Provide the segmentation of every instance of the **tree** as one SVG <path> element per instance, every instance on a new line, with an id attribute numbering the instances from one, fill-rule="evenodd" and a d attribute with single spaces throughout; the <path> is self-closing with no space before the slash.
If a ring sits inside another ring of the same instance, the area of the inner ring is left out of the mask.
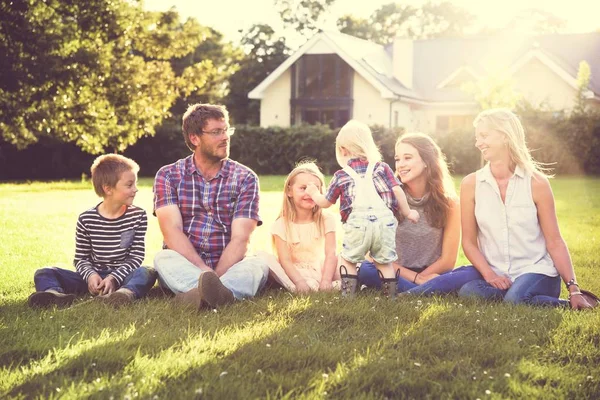
<path id="1" fill-rule="evenodd" d="M 510 21 L 506 29 L 512 32 L 521 32 L 537 34 L 559 33 L 560 31 L 564 30 L 567 24 L 565 19 L 563 19 L 548 11 L 534 8 L 529 8 L 521 11 Z"/>
<path id="2" fill-rule="evenodd" d="M 261 24 L 256 24 L 243 33 L 241 43 L 245 56 L 239 61 L 239 69 L 229 78 L 229 92 L 225 101 L 234 123 L 259 124 L 260 101 L 248 99 L 248 93 L 263 80 L 288 57 L 289 51 L 284 39 L 276 36 L 274 31 L 269 25 Z"/>
<path id="3" fill-rule="evenodd" d="M 586 95 L 589 91 L 589 85 L 591 77 L 591 69 L 589 64 L 585 61 L 581 61 L 579 65 L 577 76 L 577 91 L 575 101 L 575 105 L 572 111 L 576 114 L 585 114 L 587 107 L 587 97 Z"/>
<path id="4" fill-rule="evenodd" d="M 310 37 L 319 30 L 319 24 L 322 18 L 336 0 L 274 0 L 275 7 L 279 13 L 285 28 L 291 28 L 305 37 Z"/>
<path id="5" fill-rule="evenodd" d="M 441 3 L 427 2 L 420 8 L 405 4 L 395 3 L 390 3 L 382 6 L 374 12 L 368 19 L 358 18 L 348 15 L 342 17 L 337 21 L 337 25 L 341 32 L 385 45 L 393 42 L 395 37 L 419 39 L 438 37 L 462 35 L 465 29 L 472 24 L 474 17 L 467 11 L 446 1 Z"/>
<path id="6" fill-rule="evenodd" d="M 471 94 L 479 106 L 480 110 L 503 107 L 505 108 L 514 109 L 521 98 L 521 95 L 515 91 L 513 83 L 509 77 L 497 74 L 493 74 L 474 82 L 468 82 L 460 88 L 467 93 Z"/>
<path id="7" fill-rule="evenodd" d="M 165 13 L 144 12 L 138 3 L 124 0 L 91 0 L 84 2 L 53 0 L 38 1 L 15 0 L 0 4 L 0 51 L 4 56 L 0 65 L 0 133 L 5 141 L 20 148 L 36 142 L 40 137 L 51 137 L 71 143 L 90 153 L 99 153 L 108 149 L 121 151 L 144 135 L 153 135 L 156 127 L 168 116 L 170 107 L 181 93 L 190 93 L 203 85 L 203 81 L 215 68 L 210 62 L 198 63 L 181 71 L 180 78 L 171 66 L 171 58 L 182 58 L 201 45 L 207 30 L 192 19 L 180 24 L 178 14 L 172 10 Z"/>

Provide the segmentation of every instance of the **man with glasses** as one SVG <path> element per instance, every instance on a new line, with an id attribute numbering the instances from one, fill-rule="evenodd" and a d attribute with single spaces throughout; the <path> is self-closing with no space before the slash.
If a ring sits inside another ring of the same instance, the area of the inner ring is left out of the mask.
<path id="1" fill-rule="evenodd" d="M 157 254 L 154 261 L 160 284 L 174 293 L 176 301 L 192 305 L 199 309 L 204 306 L 217 307 L 230 303 L 235 300 L 254 296 L 267 280 L 268 266 L 258 257 L 246 255 L 251 234 L 257 226 L 263 224 L 258 215 L 259 199 L 258 176 L 248 167 L 229 159 L 230 139 L 235 129 L 230 127 L 228 113 L 224 105 L 196 104 L 189 107 L 183 117 L 182 129 L 185 142 L 193 152 L 190 156 L 163 167 L 157 173 L 154 184 L 154 211 L 164 238 L 164 249 Z"/>

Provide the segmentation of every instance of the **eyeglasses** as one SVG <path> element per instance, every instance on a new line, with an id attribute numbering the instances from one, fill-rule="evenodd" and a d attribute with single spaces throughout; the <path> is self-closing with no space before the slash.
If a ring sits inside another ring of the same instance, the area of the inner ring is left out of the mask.
<path id="1" fill-rule="evenodd" d="M 210 131 L 202 131 L 200 132 L 208 134 L 214 137 L 217 137 L 223 134 L 227 134 L 229 136 L 233 135 L 235 131 L 235 127 L 231 127 L 222 129 L 217 129 Z"/>

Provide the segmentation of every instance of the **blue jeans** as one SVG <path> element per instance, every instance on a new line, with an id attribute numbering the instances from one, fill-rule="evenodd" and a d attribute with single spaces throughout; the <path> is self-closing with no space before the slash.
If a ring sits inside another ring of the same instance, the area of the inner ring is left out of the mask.
<path id="1" fill-rule="evenodd" d="M 61 293 L 82 295 L 88 293 L 88 284 L 78 272 L 54 267 L 49 267 L 36 270 L 34 276 L 34 280 L 36 291 L 45 291 L 50 289 Z M 141 266 L 127 276 L 120 287 L 128 289 L 132 291 L 137 299 L 144 297 L 152 287 L 156 280 L 156 272 L 152 269 Z M 111 271 L 102 271 L 96 271 L 102 279 L 109 275 Z"/>
<path id="2" fill-rule="evenodd" d="M 525 304 L 556 307 L 569 305 L 568 300 L 559 299 L 561 278 L 559 276 L 551 277 L 546 275 L 534 273 L 529 273 L 520 276 L 514 281 L 508 290 L 497 289 L 482 279 L 475 280 L 463 286 L 459 293 L 460 297 L 479 297 L 492 300 L 502 301 L 515 304 Z"/>
<path id="3" fill-rule="evenodd" d="M 154 265 L 159 277 L 159 284 L 176 294 L 186 292 L 198 286 L 198 280 L 201 273 L 200 269 L 191 263 L 184 257 L 175 251 L 166 249 L 159 252 L 154 259 Z M 266 261 L 261 258 L 254 256 L 250 256 L 245 258 L 228 269 L 227 272 L 220 277 L 222 284 L 232 292 L 235 298 L 239 300 L 255 296 L 256 294 L 266 283 L 269 271 L 269 267 Z"/>
<path id="4" fill-rule="evenodd" d="M 442 294 L 457 293 L 463 285 L 473 280 L 482 278 L 478 271 L 472 266 L 463 266 L 442 274 L 420 285 L 416 284 L 401 277 L 398 277 L 397 288 L 397 293 L 404 292 L 416 295 L 437 295 Z M 359 280 L 359 284 L 369 287 L 381 288 L 381 282 L 375 265 L 370 262 L 366 261 L 361 264 L 358 276 Z"/>

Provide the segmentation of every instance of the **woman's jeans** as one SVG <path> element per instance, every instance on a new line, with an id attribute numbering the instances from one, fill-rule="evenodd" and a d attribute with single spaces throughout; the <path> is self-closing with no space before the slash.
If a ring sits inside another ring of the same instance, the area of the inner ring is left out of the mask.
<path id="1" fill-rule="evenodd" d="M 551 277 L 546 275 L 534 273 L 529 273 L 520 276 L 514 281 L 508 290 L 497 289 L 482 279 L 477 279 L 466 284 L 459 290 L 459 296 L 464 297 L 476 297 L 516 304 L 524 303 L 525 304 L 557 307 L 570 305 L 567 300 L 559 299 L 561 281 L 560 276 Z"/>
<path id="2" fill-rule="evenodd" d="M 463 266 L 442 274 L 420 285 L 418 285 L 401 277 L 398 277 L 397 286 L 397 293 L 404 292 L 417 295 L 434 295 L 454 293 L 458 293 L 462 286 L 471 281 L 481 279 L 482 278 L 478 271 L 472 266 Z M 358 275 L 359 284 L 380 289 L 381 287 L 381 281 L 377 269 L 373 263 L 366 261 L 361 263 Z"/>
<path id="3" fill-rule="evenodd" d="M 78 272 L 54 267 L 48 267 L 37 270 L 34 275 L 34 280 L 36 291 L 54 290 L 61 293 L 82 295 L 88 293 L 88 284 Z M 141 266 L 129 274 L 125 279 L 120 287 L 131 290 L 134 294 L 136 299 L 144 297 L 152 287 L 156 280 L 156 272 L 150 268 Z M 97 272 L 103 280 L 111 271 L 98 270 Z"/>

